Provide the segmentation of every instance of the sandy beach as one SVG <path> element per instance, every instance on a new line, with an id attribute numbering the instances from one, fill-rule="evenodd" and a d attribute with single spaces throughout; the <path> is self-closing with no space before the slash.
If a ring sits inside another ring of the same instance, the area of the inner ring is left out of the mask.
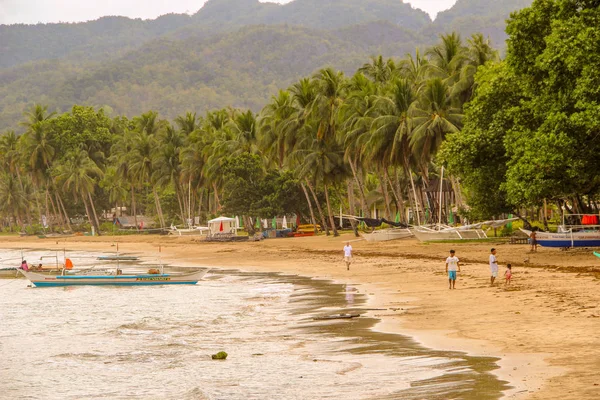
<path id="1" fill-rule="evenodd" d="M 4 237 L 0 239 L 0 248 L 64 249 L 115 252 L 118 244 L 119 252 L 146 255 L 160 255 L 164 260 L 175 265 L 237 268 L 249 271 L 278 272 L 355 284 L 360 292 L 368 294 L 373 308 L 382 309 L 371 313 L 382 320 L 376 329 L 410 335 L 427 347 L 463 351 L 476 355 L 500 357 L 498 374 L 515 388 L 505 393 L 507 399 L 600 399 L 600 351 L 597 345 L 600 326 L 600 260 L 592 255 L 591 250 L 567 250 L 539 248 L 537 253 L 530 253 L 528 245 L 511 245 L 504 242 L 466 243 L 421 243 L 414 239 L 377 243 L 358 241 L 349 233 L 337 238 L 324 236 L 288 239 L 272 239 L 259 242 L 209 244 L 192 237 L 127 236 L 105 237 L 72 237 L 58 240 L 50 239 Z M 450 248 L 454 249 L 462 264 L 455 290 L 449 290 L 444 262 Z M 500 272 L 495 288 L 489 285 L 488 253 L 491 247 L 497 247 Z M 342 248 L 346 240 L 352 241 L 354 260 L 349 272 L 344 264 Z M 507 262 L 513 264 L 513 283 L 507 288 L 502 277 Z"/>

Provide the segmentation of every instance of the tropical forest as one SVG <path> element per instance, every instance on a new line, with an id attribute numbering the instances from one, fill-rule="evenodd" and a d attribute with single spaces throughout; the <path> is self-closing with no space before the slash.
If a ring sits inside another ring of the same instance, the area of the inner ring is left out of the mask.
<path id="1" fill-rule="evenodd" d="M 452 223 L 516 216 L 549 224 L 548 208 L 575 213 L 598 212 L 600 135 L 600 5 L 598 0 L 540 0 L 512 3 L 509 10 L 486 7 L 487 1 L 462 0 L 435 20 L 401 2 L 377 0 L 368 12 L 360 12 L 360 1 L 333 1 L 321 6 L 307 0 L 297 0 L 284 6 L 245 0 L 211 0 L 194 16 L 169 15 L 153 21 L 118 19 L 75 24 L 1 26 L 0 115 L 0 217 L 5 231 L 36 233 L 43 230 L 115 232 L 114 216 L 150 217 L 158 229 L 185 224 L 196 216 L 201 224 L 215 215 L 239 216 L 251 234 L 257 220 L 293 214 L 335 236 L 340 223 L 334 219 L 339 213 L 418 225 L 440 221 Z M 482 29 L 465 33 L 466 25 L 492 27 L 490 17 L 505 12 L 507 20 L 496 39 Z M 57 45 L 59 36 L 72 29 L 82 33 L 64 38 L 72 43 Z M 316 9 L 323 19 L 329 10 L 331 19 L 319 21 L 313 18 Z"/>

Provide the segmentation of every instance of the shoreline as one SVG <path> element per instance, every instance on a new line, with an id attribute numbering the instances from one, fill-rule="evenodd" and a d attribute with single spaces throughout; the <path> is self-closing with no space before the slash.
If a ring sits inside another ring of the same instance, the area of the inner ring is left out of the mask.
<path id="1" fill-rule="evenodd" d="M 175 264 L 192 263 L 197 266 L 231 267 L 256 272 L 278 272 L 359 285 L 374 308 L 386 308 L 385 316 L 373 311 L 373 316 L 381 321 L 372 329 L 410 336 L 428 348 L 464 352 L 471 355 L 497 357 L 499 369 L 491 372 L 514 387 L 503 393 L 506 399 L 537 399 L 596 398 L 600 389 L 594 367 L 600 364 L 600 355 L 594 344 L 600 310 L 596 309 L 600 284 L 600 267 L 597 271 L 590 251 L 561 252 L 543 248 L 531 255 L 526 245 L 497 245 L 501 270 L 506 262 L 512 262 L 516 280 L 511 288 L 489 288 L 487 265 L 475 260 L 485 260 L 493 243 L 423 244 L 411 239 L 379 243 L 353 242 L 355 260 L 348 272 L 342 260 L 343 241 L 356 239 L 348 233 L 338 238 L 320 236 L 309 238 L 266 240 L 262 242 L 208 244 L 191 237 L 176 238 L 132 236 L 69 238 L 65 240 L 22 238 L 0 238 L 0 246 L 8 248 L 84 249 L 93 251 L 114 252 L 116 242 L 123 253 L 151 253 L 158 256 L 159 245 L 163 255 Z M 443 262 L 449 246 L 455 248 L 463 263 L 455 291 L 448 291 Z"/>

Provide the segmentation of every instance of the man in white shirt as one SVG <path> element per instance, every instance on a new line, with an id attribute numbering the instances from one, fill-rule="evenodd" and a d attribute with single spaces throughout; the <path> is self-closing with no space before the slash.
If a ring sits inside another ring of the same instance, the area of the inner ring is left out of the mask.
<path id="1" fill-rule="evenodd" d="M 349 267 L 352 261 L 352 247 L 350 244 L 350 242 L 346 242 L 346 244 L 344 247 L 344 260 L 347 266 L 347 270 L 349 270 Z"/>
<path id="2" fill-rule="evenodd" d="M 459 259 L 455 255 L 455 251 L 450 249 L 450 256 L 446 260 L 446 272 L 448 273 L 449 283 L 449 289 L 455 289 L 455 285 L 457 274 L 460 270 Z"/>
<path id="3" fill-rule="evenodd" d="M 496 249 L 492 247 L 491 252 L 491 253 L 489 257 L 489 261 L 491 274 L 491 286 L 493 286 L 496 278 L 498 274 L 498 265 L 496 255 Z"/>

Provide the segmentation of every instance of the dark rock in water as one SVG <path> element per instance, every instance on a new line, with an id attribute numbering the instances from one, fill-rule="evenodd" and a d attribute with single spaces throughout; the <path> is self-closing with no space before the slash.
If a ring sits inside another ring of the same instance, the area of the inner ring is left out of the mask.
<path id="1" fill-rule="evenodd" d="M 226 352 L 222 351 L 221 351 L 216 354 L 214 354 L 211 356 L 213 360 L 224 360 L 226 359 L 228 355 Z"/>

